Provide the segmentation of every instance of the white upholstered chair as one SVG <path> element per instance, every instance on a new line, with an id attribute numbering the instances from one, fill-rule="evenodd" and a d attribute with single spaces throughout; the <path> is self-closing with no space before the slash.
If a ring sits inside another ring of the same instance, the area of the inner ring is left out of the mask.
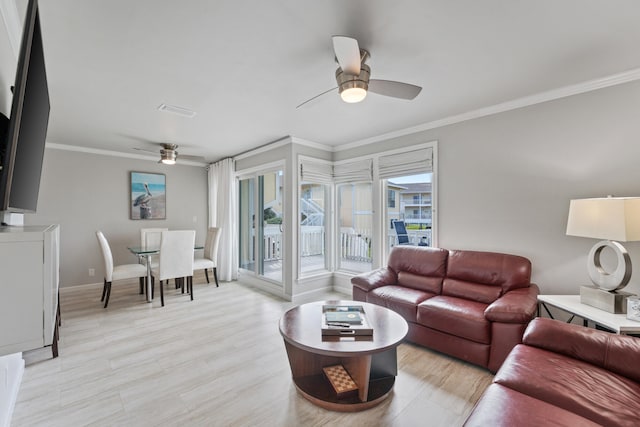
<path id="1" fill-rule="evenodd" d="M 217 275 L 217 255 L 220 237 L 220 229 L 217 227 L 210 227 L 207 232 L 207 236 L 205 241 L 203 257 L 201 258 L 194 258 L 193 271 L 204 270 L 207 283 L 210 283 L 208 273 L 208 269 L 212 269 L 213 274 L 216 285 L 219 287 Z"/>
<path id="2" fill-rule="evenodd" d="M 154 249 L 160 247 L 161 233 L 163 231 L 167 231 L 169 228 L 140 228 L 141 242 L 141 247 Z M 147 260 L 151 261 L 151 267 L 157 267 L 158 264 L 157 257 L 151 255 L 147 257 L 143 256 L 139 259 L 142 264 L 146 265 Z M 144 292 L 143 288 L 141 286 L 140 291 L 140 295 Z"/>
<path id="3" fill-rule="evenodd" d="M 104 283 L 101 301 L 104 301 L 104 308 L 106 308 L 108 304 L 111 290 L 112 282 L 116 280 L 139 278 L 140 286 L 144 288 L 144 283 L 147 273 L 146 267 L 140 264 L 127 264 L 114 266 L 113 258 L 111 250 L 107 240 L 101 231 L 97 231 L 96 235 L 100 245 L 104 259 L 105 267 L 105 272 Z"/>
<path id="4" fill-rule="evenodd" d="M 157 267 L 152 267 L 152 285 L 156 278 L 160 281 L 159 285 L 161 293 L 161 305 L 164 306 L 164 295 L 162 282 L 171 279 L 178 279 L 182 285 L 182 290 L 184 294 L 185 278 L 187 283 L 187 290 L 190 294 L 191 300 L 193 300 L 193 257 L 195 241 L 195 230 L 175 230 L 173 231 L 162 231 L 161 236 L 159 262 Z"/>
<path id="5" fill-rule="evenodd" d="M 161 233 L 168 230 L 168 228 L 140 228 L 141 238 L 141 246 L 144 248 L 159 248 L 161 240 Z"/>

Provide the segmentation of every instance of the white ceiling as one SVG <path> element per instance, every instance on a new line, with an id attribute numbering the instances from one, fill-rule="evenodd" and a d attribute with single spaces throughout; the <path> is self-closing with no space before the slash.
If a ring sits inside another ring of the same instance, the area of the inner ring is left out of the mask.
<path id="1" fill-rule="evenodd" d="M 640 68 L 640 1 L 634 0 L 394 0 L 222 0 L 39 0 L 52 109 L 48 137 L 49 142 L 130 153 L 134 147 L 151 148 L 153 142 L 179 143 L 184 154 L 202 155 L 211 161 L 252 149 L 289 135 L 335 147 L 506 102 Z M 336 85 L 331 35 L 354 36 L 371 54 L 372 78 L 396 80 L 423 86 L 421 94 L 413 102 L 371 94 L 360 104 L 342 104 L 337 94 L 329 94 L 297 110 L 296 105 Z M 160 112 L 156 109 L 163 102 L 197 111 L 191 119 Z"/>

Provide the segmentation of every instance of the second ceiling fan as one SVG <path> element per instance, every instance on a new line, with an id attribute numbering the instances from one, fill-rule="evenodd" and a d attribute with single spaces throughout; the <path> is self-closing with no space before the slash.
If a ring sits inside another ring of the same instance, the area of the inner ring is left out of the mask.
<path id="1" fill-rule="evenodd" d="M 370 55 L 368 51 L 360 48 L 356 39 L 344 36 L 332 36 L 335 57 L 340 67 L 336 70 L 336 81 L 338 86 L 313 97 L 297 106 L 298 108 L 321 96 L 337 89 L 343 101 L 350 103 L 361 102 L 366 96 L 368 91 L 386 96 L 410 100 L 414 99 L 420 92 L 422 88 L 411 84 L 388 80 L 370 79 L 371 68 L 365 63 Z"/>
<path id="2" fill-rule="evenodd" d="M 160 160 L 157 162 L 160 163 L 171 165 L 175 164 L 178 157 L 177 144 L 167 143 L 157 143 L 156 145 L 160 146 Z M 187 160 L 200 161 L 205 161 L 204 157 L 199 156 L 181 155 L 180 154 L 180 158 Z M 147 149 L 141 148 L 133 148 L 138 151 L 142 151 L 152 153 L 157 153 L 157 151 L 152 151 Z"/>

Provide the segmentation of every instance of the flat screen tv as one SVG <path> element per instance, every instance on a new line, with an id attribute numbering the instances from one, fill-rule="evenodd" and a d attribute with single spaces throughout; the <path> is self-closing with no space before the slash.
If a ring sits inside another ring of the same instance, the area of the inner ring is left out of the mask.
<path id="1" fill-rule="evenodd" d="M 0 211 L 32 213 L 36 212 L 49 116 L 50 105 L 37 0 L 30 0 L 27 9 L 17 66 L 11 111 L 4 140 L 0 142 Z"/>

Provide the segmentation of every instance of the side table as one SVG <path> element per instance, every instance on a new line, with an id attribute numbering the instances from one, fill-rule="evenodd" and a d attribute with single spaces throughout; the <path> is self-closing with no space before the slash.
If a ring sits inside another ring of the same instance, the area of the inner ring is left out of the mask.
<path id="1" fill-rule="evenodd" d="M 582 318 L 584 326 L 588 326 L 588 320 L 618 334 L 625 334 L 630 335 L 640 334 L 640 322 L 632 320 L 626 318 L 626 314 L 614 314 L 580 303 L 580 295 L 538 295 L 538 316 L 543 308 L 552 320 L 553 316 L 549 310 L 548 306 L 552 306 L 569 313 L 572 315 L 568 322 L 569 322 L 576 316 Z"/>

